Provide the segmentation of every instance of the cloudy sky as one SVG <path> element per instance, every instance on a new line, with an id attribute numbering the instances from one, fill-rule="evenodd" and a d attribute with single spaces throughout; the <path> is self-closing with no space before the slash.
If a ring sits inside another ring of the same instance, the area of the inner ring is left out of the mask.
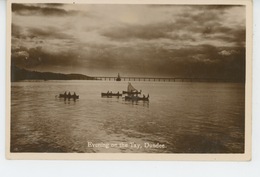
<path id="1" fill-rule="evenodd" d="M 245 6 L 185 5 L 111 5 L 47 4 L 12 4 L 12 63 L 22 68 L 39 71 L 46 71 L 68 73 L 80 73 L 92 76 L 115 76 L 118 72 L 123 76 L 144 76 L 175 77 L 179 76 L 192 77 L 244 78 L 245 48 Z"/>

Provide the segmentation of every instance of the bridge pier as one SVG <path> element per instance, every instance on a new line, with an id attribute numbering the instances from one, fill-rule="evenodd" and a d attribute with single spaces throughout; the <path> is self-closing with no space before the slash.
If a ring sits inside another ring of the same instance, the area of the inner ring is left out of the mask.
<path id="1" fill-rule="evenodd" d="M 216 78 L 183 78 L 179 77 L 173 78 L 165 78 L 147 77 L 121 77 L 121 80 L 124 81 L 146 81 L 163 82 L 228 82 L 230 81 Z M 105 77 L 100 76 L 96 77 L 93 77 L 94 80 L 100 80 L 105 81 L 107 80 L 112 81 L 116 81 L 117 77 Z"/>

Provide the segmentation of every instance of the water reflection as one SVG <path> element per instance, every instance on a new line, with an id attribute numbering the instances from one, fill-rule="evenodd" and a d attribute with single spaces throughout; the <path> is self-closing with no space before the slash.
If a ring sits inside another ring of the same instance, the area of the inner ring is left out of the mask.
<path id="1" fill-rule="evenodd" d="M 22 82 L 12 83 L 11 94 L 11 152 L 130 152 L 139 153 L 146 152 L 169 153 L 240 153 L 244 152 L 244 127 L 245 123 L 244 114 L 244 108 L 245 104 L 244 95 L 244 84 L 198 83 L 170 83 L 136 82 L 135 86 L 147 91 L 150 95 L 150 101 L 128 101 L 121 97 L 100 97 L 100 94 L 104 88 L 111 90 L 124 90 L 127 83 L 121 82 L 119 83 L 99 81 L 64 81 L 54 82 L 49 81 L 45 82 Z M 133 142 L 141 144 L 147 143 L 154 144 L 164 144 L 167 148 L 159 149 L 153 148 L 133 149 L 135 148 L 116 147 L 107 149 L 101 148 L 88 148 L 88 142 L 99 143 L 126 143 Z M 73 90 L 81 96 L 79 100 L 59 98 L 54 97 L 62 90 Z"/>
<path id="2" fill-rule="evenodd" d="M 141 101 L 127 100 L 122 100 L 125 102 L 122 104 L 131 105 L 137 105 L 149 108 L 149 101 Z"/>

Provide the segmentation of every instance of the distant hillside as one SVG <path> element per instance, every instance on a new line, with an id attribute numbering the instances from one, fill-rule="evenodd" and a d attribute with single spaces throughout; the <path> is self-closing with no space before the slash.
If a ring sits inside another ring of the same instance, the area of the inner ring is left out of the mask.
<path id="1" fill-rule="evenodd" d="M 11 69 L 11 80 L 12 82 L 16 81 L 25 80 L 95 80 L 93 79 L 95 78 L 80 74 L 66 74 L 47 72 L 43 72 L 31 71 L 19 68 L 15 66 L 12 66 Z"/>

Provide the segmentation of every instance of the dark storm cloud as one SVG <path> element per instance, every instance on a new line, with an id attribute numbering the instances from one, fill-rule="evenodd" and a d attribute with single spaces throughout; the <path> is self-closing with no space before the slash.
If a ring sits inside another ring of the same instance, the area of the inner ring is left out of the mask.
<path id="1" fill-rule="evenodd" d="M 22 27 L 21 27 L 17 25 L 12 23 L 11 28 L 11 32 L 12 38 L 14 38 L 25 39 L 26 38 L 26 34 L 25 36 L 22 31 Z"/>
<path id="2" fill-rule="evenodd" d="M 214 9 L 218 10 L 222 10 L 229 9 L 235 7 L 241 7 L 241 5 L 193 5 L 195 6 L 187 5 L 178 5 L 178 7 L 192 7 L 194 9 L 209 9 L 214 10 Z M 146 6 L 154 8 L 160 8 L 164 7 L 168 8 L 172 6 L 176 6 L 177 5 L 167 4 L 151 4 Z"/>
<path id="3" fill-rule="evenodd" d="M 77 11 L 67 11 L 63 9 L 59 8 L 55 8 L 60 6 L 54 5 L 53 7 L 53 3 L 51 6 L 45 7 L 37 6 L 34 4 L 29 5 L 19 4 L 14 3 L 13 5 L 12 3 L 12 12 L 16 13 L 16 14 L 25 16 L 28 15 L 36 15 L 53 16 L 60 16 L 73 15 L 77 14 Z"/>
<path id="4" fill-rule="evenodd" d="M 130 25 L 106 29 L 101 32 L 101 35 L 105 36 L 112 40 L 125 41 L 133 39 L 149 40 L 158 39 L 168 39 L 184 41 L 195 41 L 197 40 L 194 36 L 195 33 L 201 35 L 201 39 L 207 39 L 218 40 L 229 43 L 229 42 L 233 42 L 240 46 L 244 45 L 245 37 L 245 29 L 240 27 L 241 29 L 232 28 L 222 25 L 218 23 L 211 25 L 207 27 L 199 25 L 200 26 L 189 26 L 190 22 L 187 22 L 187 26 L 182 23 L 177 22 L 175 23 L 165 23 L 146 25 Z M 184 34 L 177 33 L 181 31 L 186 33 Z"/>
<path id="5" fill-rule="evenodd" d="M 71 51 L 64 52 L 60 53 L 50 53 L 45 51 L 40 47 L 32 48 L 28 49 L 24 47 L 21 47 L 16 49 L 12 49 L 12 54 L 11 56 L 12 60 L 12 64 L 22 68 L 26 68 L 28 69 L 38 67 L 40 66 L 44 68 L 44 67 L 55 66 L 69 66 L 74 67 L 79 64 L 76 58 L 75 59 L 76 54 Z"/>
<path id="6" fill-rule="evenodd" d="M 224 24 L 221 22 L 225 21 L 225 17 L 224 15 L 227 11 L 225 10 L 231 9 L 235 7 L 242 7 L 244 6 L 239 6 L 217 5 L 211 5 L 209 6 L 195 6 L 189 7 L 192 12 L 192 10 L 200 9 L 199 13 L 195 14 L 185 12 L 179 15 L 174 22 L 174 26 L 179 29 L 185 30 L 189 31 L 193 33 L 199 33 L 203 35 L 203 37 L 215 39 L 223 40 L 223 42 L 235 42 L 240 45 L 245 41 L 245 24 L 238 24 L 235 26 L 228 26 L 228 24 Z"/>
<path id="7" fill-rule="evenodd" d="M 204 34 L 205 39 L 217 39 L 227 43 L 234 43 L 238 46 L 242 46 L 241 47 L 245 46 L 245 41 L 246 33 L 245 29 L 232 29 L 225 31 L 227 32 L 223 31 L 224 32 L 217 31 L 217 29 L 210 29 L 210 32 Z M 216 32 L 213 32 L 214 31 Z"/>
<path id="8" fill-rule="evenodd" d="M 75 37 L 71 34 L 67 34 L 63 32 L 57 27 L 53 27 L 37 28 L 26 28 L 26 29 L 18 25 L 14 24 L 12 24 L 11 30 L 12 38 L 23 39 L 28 39 L 41 38 L 42 40 L 49 39 L 56 39 L 73 40 L 74 38 Z"/>
<path id="9" fill-rule="evenodd" d="M 61 3 L 47 3 L 43 5 L 46 5 L 44 6 L 57 7 L 61 7 L 65 5 Z"/>
<path id="10" fill-rule="evenodd" d="M 74 38 L 72 34 L 68 34 L 61 32 L 62 31 L 58 28 L 50 27 L 42 29 L 38 28 L 32 28 L 28 29 L 29 35 L 29 37 L 33 38 L 38 37 L 45 39 L 72 39 Z"/>
<path id="11" fill-rule="evenodd" d="M 185 48 L 168 50 L 162 48 L 160 49 L 151 48 L 146 51 L 146 55 L 144 59 L 143 56 L 135 56 L 133 63 L 135 63 L 132 68 L 136 70 L 136 72 L 141 71 L 149 75 L 154 74 L 159 74 L 179 76 L 192 77 L 200 77 L 223 78 L 228 78 L 238 80 L 244 78 L 245 70 L 245 48 L 238 47 L 238 48 L 231 47 L 229 48 L 219 48 L 209 45 L 203 45 L 199 46 L 186 46 Z M 130 55 L 135 52 L 131 50 Z"/>
<path id="12" fill-rule="evenodd" d="M 210 39 L 212 40 L 226 42 L 226 44 L 235 43 L 240 46 L 244 45 L 243 41 L 245 41 L 245 24 L 239 24 L 235 26 L 226 26 L 228 25 L 221 22 L 225 20 L 223 15 L 226 9 L 232 8 L 235 6 L 204 6 L 186 7 L 191 11 L 196 9 L 196 13 L 183 12 L 179 14 L 175 14 L 173 19 L 171 20 L 148 24 L 119 24 L 121 25 L 103 29 L 100 34 L 112 40 L 127 41 L 133 39 L 147 40 L 160 39 L 166 39 L 188 41 L 201 41 L 205 39 Z M 197 37 L 196 39 L 195 34 Z"/>
<path id="13" fill-rule="evenodd" d="M 220 17 L 224 14 L 221 14 L 217 11 L 201 11 L 196 14 L 189 13 L 185 12 L 181 14 L 179 14 L 179 19 L 177 16 L 177 20 L 176 23 L 180 22 L 178 21 L 183 21 L 191 23 L 191 24 L 195 23 L 202 25 L 200 26 L 205 25 L 205 23 L 211 22 L 218 21 L 222 18 Z"/>
<path id="14" fill-rule="evenodd" d="M 246 29 L 238 29 L 238 30 L 234 32 L 234 38 L 235 40 L 233 41 L 238 42 L 236 43 L 240 46 L 245 46 L 246 40 Z"/>
<path id="15" fill-rule="evenodd" d="M 189 31 L 195 33 L 225 33 L 229 32 L 233 29 L 231 27 L 225 26 L 220 22 L 224 20 L 223 18 L 223 14 L 222 14 L 218 11 L 200 11 L 199 13 L 195 14 L 185 12 L 180 14 L 176 17 L 175 21 L 172 21 L 172 25 L 176 28 L 174 29 Z"/>
<path id="16" fill-rule="evenodd" d="M 194 6 L 194 8 L 209 10 L 217 10 L 222 12 L 231 8 L 238 7 L 242 7 L 242 5 L 206 5 L 208 6 L 202 5 L 197 5 L 199 6 Z"/>

